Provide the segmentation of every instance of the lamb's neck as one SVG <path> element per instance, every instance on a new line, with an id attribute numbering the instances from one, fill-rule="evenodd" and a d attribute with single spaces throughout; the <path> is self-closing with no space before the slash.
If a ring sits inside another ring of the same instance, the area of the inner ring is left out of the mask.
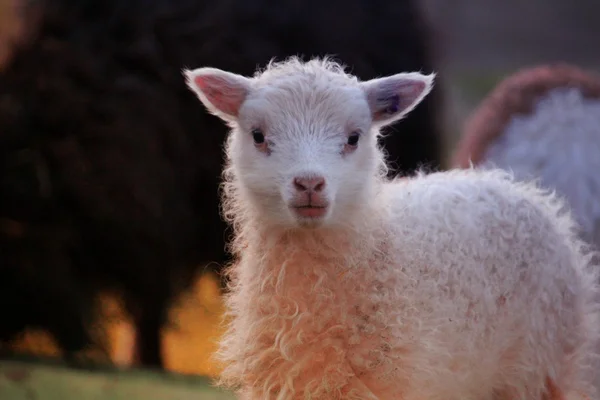
<path id="1" fill-rule="evenodd" d="M 288 297 L 295 293 L 301 296 L 308 291 L 314 291 L 317 282 L 325 286 L 338 286 L 341 275 L 348 282 L 364 273 L 365 268 L 381 249 L 382 236 L 379 231 L 372 229 L 358 230 L 314 229 L 277 231 L 272 229 L 268 231 L 257 230 L 248 240 L 237 268 L 240 280 L 248 290 L 268 291 L 274 294 L 281 293 Z"/>

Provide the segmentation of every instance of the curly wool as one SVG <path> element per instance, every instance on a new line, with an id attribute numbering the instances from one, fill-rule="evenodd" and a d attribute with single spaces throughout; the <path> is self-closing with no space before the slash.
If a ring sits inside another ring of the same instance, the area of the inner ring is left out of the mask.
<path id="1" fill-rule="evenodd" d="M 593 388 L 589 386 L 598 322 L 594 299 L 596 276 L 572 231 L 572 218 L 559 212 L 561 202 L 532 186 L 516 183 L 507 172 L 467 170 L 433 174 L 387 185 L 377 212 L 373 212 L 371 229 L 360 232 L 263 232 L 256 223 L 246 245 L 236 248 L 241 260 L 230 270 L 234 282 L 226 302 L 232 319 L 218 355 L 226 364 L 220 381 L 227 386 L 239 386 L 248 399 L 378 399 L 482 399 L 496 397 L 518 399 L 541 399 L 549 377 L 566 393 L 580 391 L 594 397 Z"/>
<path id="2" fill-rule="evenodd" d="M 267 218 L 246 199 L 245 189 L 239 180 L 244 171 L 234 164 L 230 139 L 223 205 L 237 236 L 231 246 L 238 260 L 227 270 L 231 277 L 230 293 L 226 296 L 228 327 L 217 355 L 224 367 L 219 384 L 237 389 L 242 399 L 410 399 L 447 400 L 487 399 L 596 398 L 593 366 L 598 338 L 597 273 L 588 250 L 575 234 L 575 225 L 562 200 L 531 183 L 518 182 L 504 170 L 453 170 L 388 182 L 379 174 L 372 176 L 376 195 L 343 227 L 323 227 L 316 229 L 278 228 L 264 223 Z"/>

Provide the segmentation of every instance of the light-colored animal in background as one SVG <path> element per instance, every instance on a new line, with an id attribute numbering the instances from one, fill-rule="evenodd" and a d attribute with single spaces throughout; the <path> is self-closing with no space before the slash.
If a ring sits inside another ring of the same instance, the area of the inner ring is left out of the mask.
<path id="1" fill-rule="evenodd" d="M 232 248 L 237 258 L 229 271 L 232 280 L 227 300 L 229 324 L 218 354 L 224 366 L 220 384 L 238 389 L 242 399 L 398 399 L 411 400 L 556 399 L 595 398 L 591 368 L 600 323 L 594 298 L 597 290 L 589 256 L 573 231 L 573 221 L 559 200 L 531 184 L 519 183 L 503 170 L 455 170 L 391 182 L 384 180 L 385 161 L 376 141 L 380 128 L 405 116 L 429 93 L 434 77 L 408 72 L 361 82 L 328 59 L 314 59 L 306 63 L 295 58 L 272 64 L 251 78 L 212 68 L 185 71 L 187 82 L 207 108 L 230 125 L 224 187 L 224 215 L 236 230 Z"/>
<path id="2" fill-rule="evenodd" d="M 511 170 L 517 179 L 539 179 L 542 186 L 554 189 L 567 200 L 580 227 L 582 237 L 596 246 L 600 245 L 600 76 L 568 64 L 556 64 L 525 68 L 503 79 L 482 102 L 466 122 L 463 137 L 458 145 L 453 164 L 458 167 L 468 167 L 470 162 L 488 168 L 500 168 Z"/>

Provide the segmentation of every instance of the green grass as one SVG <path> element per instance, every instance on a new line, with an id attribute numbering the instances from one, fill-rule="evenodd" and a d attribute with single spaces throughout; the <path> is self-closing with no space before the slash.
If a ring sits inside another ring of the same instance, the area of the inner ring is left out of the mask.
<path id="1" fill-rule="evenodd" d="M 105 367 L 93 368 L 72 368 L 62 364 L 45 361 L 10 359 L 0 361 L 0 399 L 5 400 L 143 400 L 231 400 L 235 398 L 232 394 L 214 388 L 208 379 L 204 377 L 181 375 L 145 370 L 123 370 Z"/>

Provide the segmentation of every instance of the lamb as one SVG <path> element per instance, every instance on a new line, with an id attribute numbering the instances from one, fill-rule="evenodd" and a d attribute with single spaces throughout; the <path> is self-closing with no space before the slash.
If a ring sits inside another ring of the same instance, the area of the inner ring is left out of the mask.
<path id="1" fill-rule="evenodd" d="M 436 66 L 430 41 L 430 28 L 418 7 L 418 0 L 230 0 L 43 0 L 37 1 L 11 0 L 0 9 L 0 46 L 0 282 L 0 308 L 4 317 L 0 329 L 0 347 L 28 329 L 41 329 L 53 335 L 63 355 L 79 354 L 82 349 L 106 349 L 102 333 L 94 329 L 101 316 L 93 303 L 99 293 L 118 292 L 136 328 L 136 350 L 140 364 L 155 367 L 166 367 L 160 331 L 169 324 L 169 309 L 200 273 L 209 268 L 217 273 L 230 257 L 225 250 L 226 226 L 219 214 L 218 190 L 223 159 L 222 148 L 226 128 L 214 116 L 198 111 L 195 96 L 187 90 L 180 74 L 181 66 L 209 64 L 240 73 L 250 73 L 274 56 L 282 58 L 291 54 L 317 55 L 329 51 L 348 61 L 357 75 L 365 79 L 403 68 L 430 70 Z M 381 138 L 398 172 L 409 172 L 423 163 L 434 166 L 441 164 L 439 117 L 443 110 L 435 95 L 399 128 L 402 134 Z M 9 13 L 14 15 L 15 27 L 3 23 Z"/>
<path id="2" fill-rule="evenodd" d="M 346 72 L 344 66 L 326 57 L 302 61 L 294 57 L 270 64 L 251 78 L 211 67 L 184 70 L 185 81 L 208 111 L 221 118 L 231 129 L 226 142 L 227 163 L 223 183 L 223 214 L 236 233 L 230 245 L 236 259 L 226 270 L 230 277 L 227 325 L 217 356 L 224 367 L 218 384 L 236 390 L 242 399 L 413 399 L 444 400 L 596 398 L 592 380 L 599 321 L 594 297 L 598 290 L 590 252 L 574 233 L 574 221 L 559 198 L 530 182 L 517 182 L 507 171 L 469 169 L 429 173 L 387 182 L 384 156 L 376 143 L 380 128 L 407 116 L 430 92 L 435 75 L 410 72 L 362 81 Z"/>

